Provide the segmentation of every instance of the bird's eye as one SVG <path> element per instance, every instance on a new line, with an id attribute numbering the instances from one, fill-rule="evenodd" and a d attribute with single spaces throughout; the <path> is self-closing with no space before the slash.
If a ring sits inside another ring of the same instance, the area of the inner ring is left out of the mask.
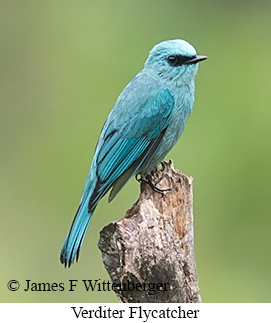
<path id="1" fill-rule="evenodd" d="M 167 59 L 168 63 L 172 66 L 177 66 L 178 64 L 178 57 L 174 55 L 167 57 Z"/>

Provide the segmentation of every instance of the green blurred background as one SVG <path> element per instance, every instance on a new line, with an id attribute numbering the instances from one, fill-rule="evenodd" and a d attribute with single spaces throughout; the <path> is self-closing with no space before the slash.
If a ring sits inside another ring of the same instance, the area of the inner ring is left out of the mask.
<path id="1" fill-rule="evenodd" d="M 136 0 L 22 1 L 0 0 L 0 106 L 1 112 L 0 145 L 1 189 L 0 200 L 1 219 L 0 232 L 1 254 L 0 278 L 0 301 L 5 302 L 118 302 L 113 292 L 87 292 L 79 286 L 74 292 L 23 292 L 25 281 L 67 283 L 69 279 L 109 279 L 103 266 L 97 244 L 100 230 L 109 222 L 120 219 L 128 208 L 138 199 L 139 184 L 133 179 L 110 205 L 105 197 L 100 203 L 91 222 L 78 263 L 65 270 L 59 262 L 59 252 L 78 205 L 100 130 L 117 97 L 124 87 L 142 67 L 150 49 L 158 42 L 169 39 L 182 38 L 192 43 L 200 54 L 208 55 L 209 59 L 201 64 L 196 81 L 196 103 L 182 138 L 168 156 L 174 160 L 175 167 L 194 177 L 195 250 L 202 297 L 204 302 L 271 302 L 271 257 L 270 253 L 271 201 L 271 126 L 270 54 L 271 50 L 271 1 L 228 1 Z M 22 287 L 14 293 L 7 289 L 7 281 L 17 279 Z"/>

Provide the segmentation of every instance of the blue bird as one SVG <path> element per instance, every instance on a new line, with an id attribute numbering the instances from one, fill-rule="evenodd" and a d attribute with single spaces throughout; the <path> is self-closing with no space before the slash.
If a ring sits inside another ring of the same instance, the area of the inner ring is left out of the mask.
<path id="1" fill-rule="evenodd" d="M 92 215 L 100 199 L 112 188 L 109 197 L 109 202 L 113 199 L 129 179 L 134 175 L 147 176 L 163 159 L 176 143 L 183 131 L 188 117 L 191 113 L 194 102 L 194 94 L 195 88 L 194 81 L 198 68 L 198 63 L 208 57 L 197 55 L 195 48 L 184 40 L 177 39 L 162 42 L 158 44 L 151 50 L 143 68 L 124 89 L 118 98 L 103 127 L 98 141 L 89 173 L 83 191 L 79 206 L 61 251 L 60 260 L 65 266 L 71 266 L 75 259 L 78 260 L 79 253 Z"/>

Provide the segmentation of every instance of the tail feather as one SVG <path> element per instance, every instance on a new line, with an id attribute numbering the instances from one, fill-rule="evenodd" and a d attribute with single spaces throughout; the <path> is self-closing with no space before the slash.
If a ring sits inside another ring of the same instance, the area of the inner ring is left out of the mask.
<path id="1" fill-rule="evenodd" d="M 65 265 L 65 267 L 70 267 L 76 257 L 77 262 L 82 244 L 91 218 L 94 210 L 88 211 L 88 204 L 86 199 L 83 204 L 80 204 L 72 224 L 69 232 L 65 240 L 61 251 L 60 258 L 61 263 Z"/>

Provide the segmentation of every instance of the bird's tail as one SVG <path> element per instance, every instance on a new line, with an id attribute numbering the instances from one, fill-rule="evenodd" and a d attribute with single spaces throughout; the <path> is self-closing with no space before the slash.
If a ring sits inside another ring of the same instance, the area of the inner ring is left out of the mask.
<path id="1" fill-rule="evenodd" d="M 80 204 L 75 216 L 69 232 L 65 240 L 61 251 L 60 260 L 63 265 L 70 267 L 75 259 L 78 260 L 79 254 L 81 247 L 83 241 L 91 218 L 94 210 L 93 208 L 90 212 L 88 209 L 88 203 L 86 198 L 85 201 Z"/>

